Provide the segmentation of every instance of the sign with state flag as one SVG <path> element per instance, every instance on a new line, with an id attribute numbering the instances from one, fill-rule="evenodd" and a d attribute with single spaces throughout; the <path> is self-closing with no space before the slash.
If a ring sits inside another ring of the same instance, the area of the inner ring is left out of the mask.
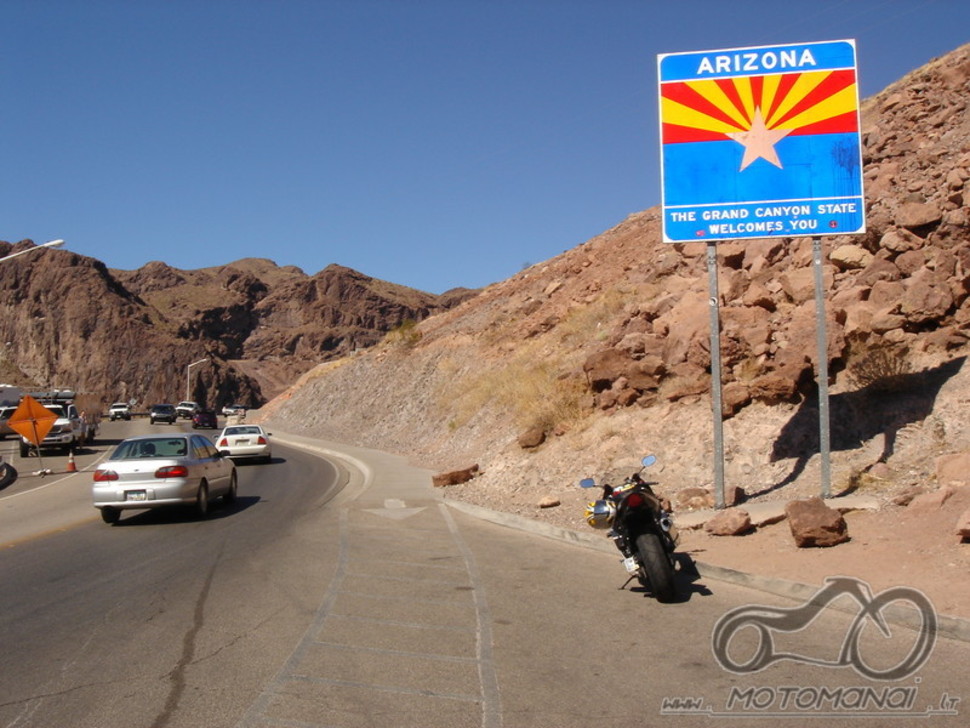
<path id="1" fill-rule="evenodd" d="M 851 40 L 834 41 L 658 55 L 664 242 L 678 242 L 752 238 L 864 234 L 865 223 L 855 42 Z"/>
<path id="2" fill-rule="evenodd" d="M 57 419 L 57 415 L 29 395 L 25 395 L 20 403 L 8 420 L 8 426 L 33 444 L 38 446 L 50 432 Z"/>

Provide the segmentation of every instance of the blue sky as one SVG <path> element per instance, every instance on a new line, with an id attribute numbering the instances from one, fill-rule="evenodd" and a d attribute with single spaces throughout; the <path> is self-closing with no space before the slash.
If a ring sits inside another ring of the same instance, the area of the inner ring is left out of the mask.
<path id="1" fill-rule="evenodd" d="M 965 0 L 816 0 L 812 2 L 587 0 L 0 0 L 4 37 L 0 52 L 0 148 L 4 165 L 0 189 L 0 241 L 67 239 L 66 248 L 128 271 L 156 259 L 185 270 L 213 266 L 258 256 L 314 274 L 332 262 L 427 292 L 488 285 L 567 250 L 660 201 L 656 55 L 662 53 L 855 38 L 862 97 L 871 95 L 932 59 L 970 41 L 970 3 Z"/>

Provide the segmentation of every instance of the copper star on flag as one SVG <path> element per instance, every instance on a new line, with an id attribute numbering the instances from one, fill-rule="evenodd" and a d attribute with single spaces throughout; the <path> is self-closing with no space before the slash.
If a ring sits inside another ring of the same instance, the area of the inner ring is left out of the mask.
<path id="1" fill-rule="evenodd" d="M 766 127 L 760 107 L 755 109 L 751 126 L 748 131 L 728 133 L 727 136 L 744 146 L 744 153 L 740 167 L 742 171 L 757 159 L 762 158 L 779 168 L 783 168 L 773 145 L 789 134 L 790 129 L 770 129 Z"/>

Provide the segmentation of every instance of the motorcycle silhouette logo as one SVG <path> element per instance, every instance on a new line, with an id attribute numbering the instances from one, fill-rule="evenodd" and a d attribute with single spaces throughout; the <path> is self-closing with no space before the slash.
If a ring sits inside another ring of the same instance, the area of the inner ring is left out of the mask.
<path id="1" fill-rule="evenodd" d="M 737 674 L 755 673 L 783 660 L 828 667 L 851 667 L 860 675 L 877 680 L 899 680 L 912 674 L 923 665 L 931 653 L 937 637 L 937 616 L 931 601 L 919 590 L 901 586 L 887 589 L 874 596 L 868 583 L 852 577 L 839 576 L 827 578 L 825 585 L 800 607 L 782 608 L 760 605 L 747 605 L 730 610 L 721 617 L 715 625 L 712 636 L 712 648 L 715 658 L 724 669 Z M 850 625 L 844 639 L 837 660 L 827 660 L 785 652 L 776 652 L 772 632 L 796 633 L 804 630 L 823 612 L 826 605 L 845 594 L 857 601 L 860 609 Z M 913 646 L 898 664 L 881 669 L 866 662 L 860 644 L 861 632 L 869 622 L 874 623 L 886 639 L 894 637 L 883 615 L 883 610 L 897 602 L 915 607 L 919 624 Z M 732 639 L 739 631 L 752 627 L 757 632 L 758 642 L 753 655 L 747 660 L 734 660 L 729 652 Z"/>

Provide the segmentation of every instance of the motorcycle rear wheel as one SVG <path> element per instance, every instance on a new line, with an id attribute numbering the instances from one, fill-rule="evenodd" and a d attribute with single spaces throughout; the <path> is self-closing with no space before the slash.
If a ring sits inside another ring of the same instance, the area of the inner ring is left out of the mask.
<path id="1" fill-rule="evenodd" d="M 636 538 L 636 544 L 640 559 L 649 581 L 651 590 L 658 601 L 664 603 L 673 601 L 677 595 L 673 567 L 657 535 L 653 533 L 644 533 Z"/>

